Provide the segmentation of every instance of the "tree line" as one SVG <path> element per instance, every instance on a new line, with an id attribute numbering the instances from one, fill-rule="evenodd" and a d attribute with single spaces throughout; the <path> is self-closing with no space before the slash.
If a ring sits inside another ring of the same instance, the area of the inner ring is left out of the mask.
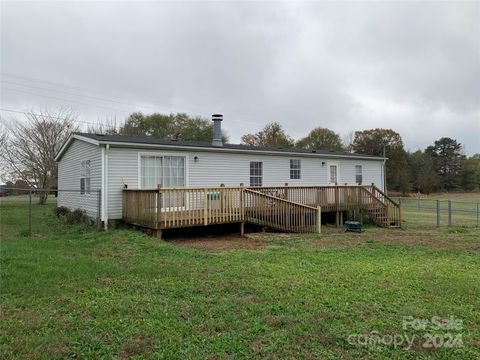
<path id="1" fill-rule="evenodd" d="M 296 141 L 288 135 L 279 123 L 274 122 L 266 125 L 264 129 L 254 134 L 247 134 L 242 137 L 242 142 L 249 145 L 260 146 L 285 147 L 359 153 L 370 155 L 386 157 L 386 175 L 388 189 L 404 193 L 413 191 L 427 194 L 434 191 L 476 190 L 480 189 L 480 153 L 469 157 L 464 155 L 462 145 L 457 140 L 447 137 L 442 137 L 423 150 L 412 152 L 406 151 L 400 134 L 391 129 L 374 129 L 355 131 L 353 135 L 342 142 L 340 135 L 329 129 L 320 127 L 311 130 L 307 136 Z"/>
<path id="2" fill-rule="evenodd" d="M 443 137 L 424 149 L 413 152 L 406 151 L 400 134 L 390 129 L 373 129 L 356 131 L 342 141 L 341 136 L 328 128 L 318 127 L 313 129 L 303 138 L 296 140 L 288 134 L 278 122 L 272 122 L 256 133 L 242 135 L 241 140 L 244 145 L 269 147 L 296 148 L 341 152 L 352 152 L 386 157 L 386 176 L 388 189 L 405 193 L 410 191 L 429 193 L 434 191 L 473 190 L 480 190 L 480 153 L 467 158 L 463 153 L 462 145 L 453 138 Z M 25 121 L 12 121 L 8 127 L 0 129 L 0 149 L 3 155 L 3 160 L 0 164 L 2 181 L 11 183 L 19 180 L 31 187 L 44 188 L 53 188 L 57 186 L 57 165 L 54 160 L 54 156 L 71 133 L 79 130 L 76 114 L 68 110 L 62 110 L 55 112 L 45 111 L 27 112 Z M 168 138 L 180 140 L 212 141 L 212 122 L 208 119 L 190 116 L 184 113 L 168 114 L 135 112 L 130 115 L 122 125 L 118 126 L 113 122 L 88 128 L 87 132 L 140 136 L 152 136 L 158 138 Z M 223 131 L 222 136 L 224 143 L 228 143 L 230 137 Z"/>

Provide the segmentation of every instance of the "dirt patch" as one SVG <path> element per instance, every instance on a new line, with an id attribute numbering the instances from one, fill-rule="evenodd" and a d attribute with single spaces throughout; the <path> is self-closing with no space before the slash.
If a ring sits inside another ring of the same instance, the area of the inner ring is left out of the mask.
<path id="1" fill-rule="evenodd" d="M 405 231 L 388 229 L 383 232 L 375 232 L 369 233 L 368 231 L 361 234 L 334 234 L 324 235 L 312 240 L 308 246 L 322 246 L 326 247 L 331 246 L 369 246 L 382 244 L 387 245 L 421 246 L 433 249 L 441 249 L 464 250 L 480 251 L 480 242 L 472 241 L 472 239 L 454 234 L 445 234 L 435 231 Z"/>
<path id="2" fill-rule="evenodd" d="M 241 249 L 250 250 L 260 250 L 265 248 L 268 244 L 267 240 L 264 238 L 248 236 L 249 235 L 242 237 L 238 235 L 228 235 L 228 236 L 200 238 L 195 239 L 189 238 L 185 239 L 177 239 L 170 241 L 173 243 L 181 246 L 185 246 L 202 250 L 224 251 Z"/>
<path id="3" fill-rule="evenodd" d="M 447 233 L 441 230 L 407 230 L 385 229 L 381 231 L 368 229 L 362 233 L 345 233 L 342 229 L 332 228 L 326 228 L 321 235 L 305 234 L 267 233 L 261 232 L 248 234 L 244 237 L 235 234 L 177 238 L 171 240 L 171 243 L 203 250 L 214 251 L 223 251 L 243 249 L 248 250 L 260 250 L 265 248 L 269 245 L 313 247 L 371 246 L 386 245 L 419 246 L 434 249 L 468 250 L 473 251 L 480 251 L 480 242 L 474 240 L 473 234 L 465 234 Z"/>
<path id="4" fill-rule="evenodd" d="M 151 336 L 142 333 L 135 336 L 128 341 L 124 346 L 120 354 L 120 359 L 128 359 L 135 356 L 150 354 L 153 350 L 155 346 L 155 339 Z"/>

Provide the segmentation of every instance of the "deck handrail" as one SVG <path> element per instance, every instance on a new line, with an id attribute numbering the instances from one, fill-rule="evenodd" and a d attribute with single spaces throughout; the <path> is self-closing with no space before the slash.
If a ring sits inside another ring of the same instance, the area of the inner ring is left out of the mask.
<path id="1" fill-rule="evenodd" d="M 272 199 L 276 201 L 283 202 L 308 208 L 315 210 L 318 208 L 311 206 L 304 204 L 299 203 L 294 201 L 292 201 L 277 197 L 267 194 L 257 191 L 253 190 L 249 188 L 245 188 L 244 191 L 257 194 L 260 196 Z"/>
<path id="2" fill-rule="evenodd" d="M 290 201 L 249 189 L 243 190 L 245 205 L 244 211 L 245 221 L 260 225 L 269 227 L 284 231 L 303 233 L 321 233 L 321 209 L 306 205 Z"/>
<path id="3" fill-rule="evenodd" d="M 363 185 L 305 185 L 290 185 L 284 186 L 286 185 L 253 186 L 225 186 L 203 187 L 177 187 L 169 188 L 161 187 L 144 189 L 146 188 L 123 188 L 123 191 L 146 191 L 144 192 L 153 191 L 171 191 L 183 189 L 199 190 L 228 189 L 248 189 L 252 190 L 263 189 L 286 189 L 307 188 L 321 188 L 319 189 L 328 188 L 364 188 L 369 186 Z"/>
<path id="4" fill-rule="evenodd" d="M 374 184 L 371 185 L 371 186 L 374 191 L 379 193 L 380 194 L 387 200 L 393 204 L 399 206 L 399 204 Z"/>

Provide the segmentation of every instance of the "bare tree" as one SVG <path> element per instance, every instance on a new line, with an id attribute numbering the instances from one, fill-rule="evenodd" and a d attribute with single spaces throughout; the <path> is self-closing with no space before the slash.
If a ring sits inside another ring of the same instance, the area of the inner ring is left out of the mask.
<path id="1" fill-rule="evenodd" d="M 86 132 L 89 133 L 94 133 L 106 134 L 111 135 L 118 134 L 119 130 L 121 126 L 119 125 L 117 121 L 116 116 L 109 118 L 107 117 L 104 122 L 99 119 L 98 124 L 94 125 L 92 124 L 87 127 Z"/>
<path id="2" fill-rule="evenodd" d="M 8 178 L 8 168 L 6 163 L 4 154 L 5 154 L 8 136 L 7 131 L 6 123 L 4 118 L 0 116 L 0 154 L 2 154 L 2 156 L 0 156 L 0 180 L 7 182 Z"/>
<path id="3" fill-rule="evenodd" d="M 78 131 L 78 127 L 75 122 L 76 116 L 71 110 L 65 109 L 53 111 L 46 110 L 25 112 L 26 120 L 22 121 L 15 120 L 7 127 L 6 144 L 4 151 L 5 155 L 5 163 L 10 172 L 13 176 L 26 182 L 32 187 L 39 188 L 52 188 L 57 186 L 57 166 L 54 157 L 71 132 Z M 39 200 L 39 204 L 45 204 L 47 199 L 47 193 L 41 193 Z"/>
<path id="4" fill-rule="evenodd" d="M 355 133 L 354 131 L 350 131 L 349 133 L 343 136 L 342 140 L 344 148 L 349 152 L 352 152 L 353 150 L 353 143 L 355 135 Z"/>

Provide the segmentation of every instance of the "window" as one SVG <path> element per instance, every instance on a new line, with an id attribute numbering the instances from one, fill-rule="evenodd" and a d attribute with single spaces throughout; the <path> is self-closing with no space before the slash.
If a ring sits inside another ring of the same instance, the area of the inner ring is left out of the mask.
<path id="1" fill-rule="evenodd" d="M 256 162 L 252 161 L 251 163 L 250 161 L 250 186 L 262 186 L 263 170 L 263 163 L 261 162 Z"/>
<path id="2" fill-rule="evenodd" d="M 297 159 L 291 159 L 290 162 L 290 179 L 300 179 L 301 177 L 301 160 Z"/>
<path id="3" fill-rule="evenodd" d="M 168 156 L 146 155 L 142 155 L 140 163 L 141 168 L 140 171 L 141 188 L 155 188 L 159 185 L 169 188 L 176 187 L 185 187 L 185 158 L 181 156 Z"/>
<path id="4" fill-rule="evenodd" d="M 91 177 L 90 160 L 86 160 L 81 162 L 80 179 L 80 193 L 83 194 L 90 194 L 91 190 L 90 186 L 91 182 Z"/>
<path id="5" fill-rule="evenodd" d="M 355 167 L 356 183 L 360 185 L 361 185 L 363 180 L 362 171 L 362 165 L 356 165 Z"/>
<path id="6" fill-rule="evenodd" d="M 338 179 L 337 178 L 337 165 L 330 165 L 330 183 L 337 184 Z"/>

